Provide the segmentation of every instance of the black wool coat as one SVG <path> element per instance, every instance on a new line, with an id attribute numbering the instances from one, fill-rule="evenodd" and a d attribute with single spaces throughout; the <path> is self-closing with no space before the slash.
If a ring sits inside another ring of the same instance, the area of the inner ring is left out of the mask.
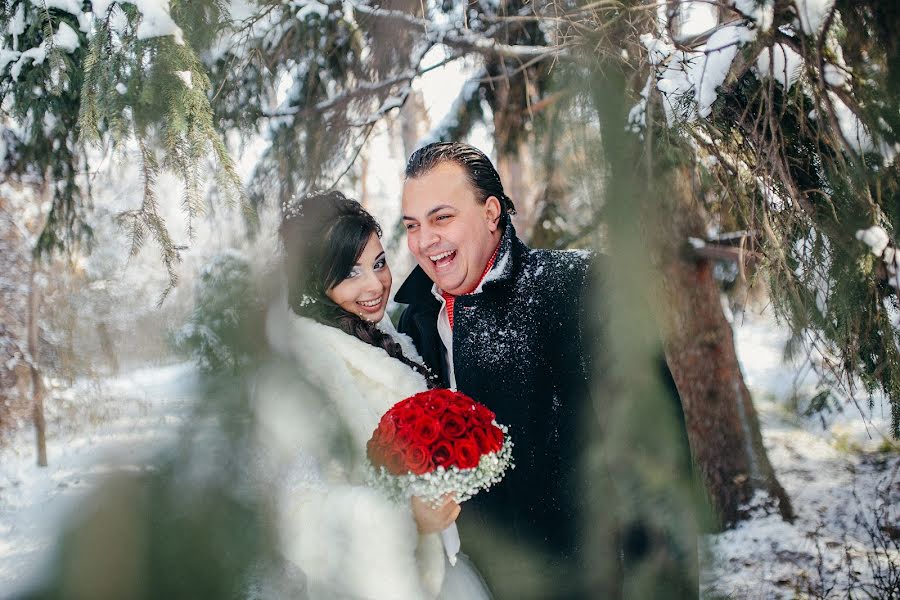
<path id="1" fill-rule="evenodd" d="M 464 551 L 473 556 L 491 584 L 492 557 L 481 557 L 474 551 L 465 531 L 479 529 L 508 542 L 510 548 L 526 548 L 552 571 L 557 565 L 565 570 L 578 562 L 581 544 L 578 538 L 579 501 L 587 495 L 576 466 L 585 439 L 579 428 L 587 404 L 590 366 L 582 324 L 591 257 L 590 253 L 579 251 L 532 250 L 519 240 L 511 223 L 505 226 L 494 266 L 483 282 L 482 292 L 456 297 L 454 310 L 453 353 L 457 388 L 495 411 L 497 421 L 508 426 L 512 438 L 515 467 L 499 485 L 465 503 L 459 523 L 464 536 Z M 436 327 L 440 304 L 431 291 L 433 283 L 419 266 L 415 268 L 395 296 L 397 302 L 409 305 L 400 317 L 398 329 L 412 338 L 427 365 L 440 376 L 443 387 L 449 385 L 445 352 Z"/>

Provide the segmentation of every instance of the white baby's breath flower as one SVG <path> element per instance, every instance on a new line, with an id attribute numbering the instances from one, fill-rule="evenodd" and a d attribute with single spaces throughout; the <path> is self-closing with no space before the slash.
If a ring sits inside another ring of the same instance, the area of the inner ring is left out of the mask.
<path id="1" fill-rule="evenodd" d="M 439 466 L 433 472 L 420 475 L 409 473 L 395 476 L 384 467 L 375 468 L 370 462 L 367 466 L 367 477 L 371 485 L 399 503 L 408 502 L 411 496 L 417 496 L 437 507 L 447 494 L 452 494 L 456 502 L 461 503 L 482 491 L 501 481 L 507 469 L 515 467 L 512 458 L 513 441 L 506 434 L 500 450 L 482 455 L 476 468 L 463 469 L 453 466 L 449 469 Z M 500 427 L 506 433 L 506 427 Z"/>

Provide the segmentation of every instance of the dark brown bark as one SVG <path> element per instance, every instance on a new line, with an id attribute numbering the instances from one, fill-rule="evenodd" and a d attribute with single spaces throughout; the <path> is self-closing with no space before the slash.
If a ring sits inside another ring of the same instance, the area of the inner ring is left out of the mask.
<path id="1" fill-rule="evenodd" d="M 794 516 L 788 496 L 778 481 L 764 448 L 757 415 L 743 377 L 735 348 L 732 327 L 723 313 L 720 290 L 713 276 L 713 263 L 708 257 L 672 247 L 665 269 L 664 285 L 669 306 L 670 333 L 667 342 L 667 359 L 682 400 L 687 430 L 693 456 L 721 525 L 727 527 L 747 517 L 746 507 L 758 491 L 766 492 L 770 506 L 777 509 L 783 518 L 790 521 Z M 673 177 L 669 200 L 673 201 L 677 239 L 683 240 L 702 231 L 703 220 L 700 205 L 694 202 L 689 174 L 683 173 L 680 180 Z"/>
<path id="2" fill-rule="evenodd" d="M 763 445 L 757 416 L 736 355 L 732 330 L 722 311 L 719 289 L 713 277 L 710 260 L 675 260 L 668 270 L 669 287 L 678 310 L 678 329 L 667 353 L 668 362 L 682 398 L 688 434 L 694 457 L 705 483 L 713 505 L 723 525 L 728 526 L 745 517 L 740 507 L 749 503 L 758 489 L 766 492 L 786 520 L 792 520 L 794 515 L 789 499 L 775 476 Z"/>

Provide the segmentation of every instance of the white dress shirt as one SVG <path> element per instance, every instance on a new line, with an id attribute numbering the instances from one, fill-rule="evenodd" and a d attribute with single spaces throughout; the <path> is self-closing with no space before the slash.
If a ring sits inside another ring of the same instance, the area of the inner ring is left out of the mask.
<path id="1" fill-rule="evenodd" d="M 446 362 L 448 366 L 448 378 L 451 389 L 456 390 L 457 388 L 453 358 L 453 335 L 450 323 L 445 299 L 440 288 L 435 284 L 433 284 L 431 291 L 435 298 L 440 302 L 441 306 L 437 318 L 437 330 L 444 347 L 445 351 Z M 488 279 L 487 274 L 473 291 L 466 295 L 481 293 L 484 282 Z M 491 270 L 493 272 L 493 264 Z"/>

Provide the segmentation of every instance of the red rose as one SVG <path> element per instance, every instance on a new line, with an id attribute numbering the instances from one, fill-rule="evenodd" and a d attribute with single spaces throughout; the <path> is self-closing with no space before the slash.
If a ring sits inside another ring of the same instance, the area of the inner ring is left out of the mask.
<path id="1" fill-rule="evenodd" d="M 393 420 L 383 420 L 377 428 L 375 437 L 384 445 L 392 443 L 396 436 L 397 428 Z"/>
<path id="2" fill-rule="evenodd" d="M 369 459 L 375 467 L 383 465 L 383 452 L 374 437 L 367 442 L 367 455 Z"/>
<path id="3" fill-rule="evenodd" d="M 467 427 L 465 419 L 461 416 L 452 412 L 446 412 L 441 418 L 441 426 L 444 436 L 451 438 L 459 438 L 465 434 Z"/>
<path id="4" fill-rule="evenodd" d="M 417 442 L 426 446 L 437 440 L 441 432 L 441 423 L 436 419 L 429 416 L 421 416 L 415 423 L 413 429 L 413 439 Z"/>
<path id="5" fill-rule="evenodd" d="M 455 396 L 448 404 L 447 410 L 456 414 L 465 415 L 472 409 L 472 401 L 460 396 Z"/>
<path id="6" fill-rule="evenodd" d="M 412 444 L 405 450 L 406 465 L 409 471 L 417 475 L 420 475 L 432 470 L 433 466 L 431 462 L 431 457 L 425 446 L 417 444 Z"/>
<path id="7" fill-rule="evenodd" d="M 478 467 L 480 457 L 480 453 L 478 447 L 472 440 L 466 439 L 455 440 L 454 447 L 457 459 L 455 464 L 462 469 Z"/>
<path id="8" fill-rule="evenodd" d="M 439 417 L 446 411 L 448 404 L 447 398 L 443 394 L 434 393 L 429 398 L 424 408 L 425 412 L 432 417 Z"/>
<path id="9" fill-rule="evenodd" d="M 429 400 L 430 396 L 430 392 L 421 392 L 407 399 L 405 402 L 409 407 L 417 411 L 425 408 Z"/>
<path id="10" fill-rule="evenodd" d="M 480 428 L 475 428 L 472 432 L 472 439 L 476 444 L 481 454 L 486 454 L 495 451 L 493 438 L 486 429 Z"/>
<path id="11" fill-rule="evenodd" d="M 412 426 L 402 426 L 398 428 L 397 433 L 392 445 L 402 449 L 403 448 L 414 442 L 414 432 Z"/>
<path id="12" fill-rule="evenodd" d="M 395 475 L 401 475 L 407 472 L 406 458 L 404 452 L 398 448 L 394 448 L 386 455 L 386 467 L 388 471 Z"/>
<path id="13" fill-rule="evenodd" d="M 440 440 L 431 447 L 432 460 L 435 466 L 449 468 L 455 460 L 455 453 L 453 444 L 446 440 Z"/>
<path id="14" fill-rule="evenodd" d="M 421 411 L 410 406 L 406 406 L 397 412 L 397 421 L 401 428 L 409 426 L 413 424 L 417 420 L 421 413 Z"/>
<path id="15" fill-rule="evenodd" d="M 502 448 L 504 437 L 504 433 L 497 427 L 492 425 L 488 428 L 488 432 L 491 436 L 494 443 L 493 450 L 496 451 L 500 450 Z"/>
<path id="16" fill-rule="evenodd" d="M 478 403 L 475 403 L 475 407 L 474 414 L 476 420 L 480 422 L 484 425 L 490 425 L 495 418 L 495 413 L 482 404 Z"/>

